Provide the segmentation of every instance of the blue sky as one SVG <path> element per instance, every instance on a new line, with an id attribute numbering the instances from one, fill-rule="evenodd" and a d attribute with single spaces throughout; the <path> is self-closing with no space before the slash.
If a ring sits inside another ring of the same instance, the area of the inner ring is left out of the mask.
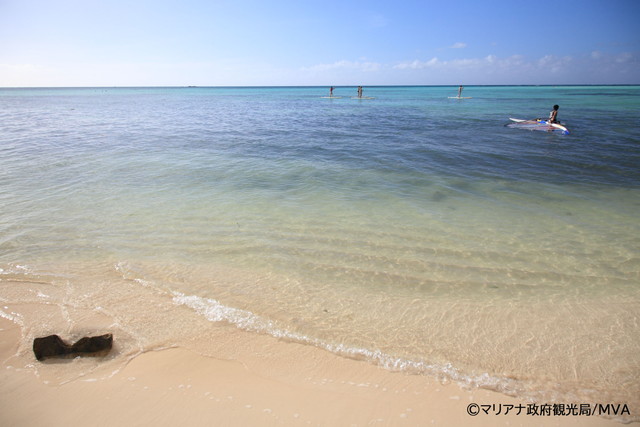
<path id="1" fill-rule="evenodd" d="M 152 0 L 0 0 L 0 87 L 35 86 L 330 85 L 585 84 L 640 84 L 640 0 L 559 0 L 547 2 L 512 1 L 448 1 L 252 0 Z"/>

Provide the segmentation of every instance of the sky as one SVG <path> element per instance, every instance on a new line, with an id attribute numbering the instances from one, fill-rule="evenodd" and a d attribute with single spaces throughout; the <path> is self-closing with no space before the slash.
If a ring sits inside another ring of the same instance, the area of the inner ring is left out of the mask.
<path id="1" fill-rule="evenodd" d="M 640 84 L 640 0 L 562 0 L 538 2 L 515 0 L 444 0 L 369 0 L 365 1 L 331 0 L 0 0 L 0 87 L 115 86 L 224 86 L 389 85 Z"/>

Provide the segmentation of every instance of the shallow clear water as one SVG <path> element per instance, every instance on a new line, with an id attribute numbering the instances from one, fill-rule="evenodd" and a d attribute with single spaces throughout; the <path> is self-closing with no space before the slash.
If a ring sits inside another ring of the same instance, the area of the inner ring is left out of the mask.
<path id="1" fill-rule="evenodd" d="M 567 398 L 638 403 L 640 380 L 640 169 L 640 87 L 467 87 L 463 94 L 473 99 L 454 100 L 458 87 L 365 87 L 366 100 L 351 99 L 356 88 L 336 88 L 337 99 L 325 99 L 327 88 L 164 88 L 0 89 L 0 295 L 4 317 L 20 318 L 14 306 L 36 301 L 61 311 L 70 331 L 80 323 L 82 310 L 102 313 L 121 328 L 131 348 L 142 349 L 181 344 L 181 336 L 193 327 L 182 313 L 325 348 L 345 356 L 362 358 L 385 366 L 539 398 Z M 572 133 L 563 135 L 507 128 L 508 118 L 546 117 L 555 103 L 560 104 L 559 117 Z M 32 335 L 51 326 L 47 318 L 20 319 Z M 157 319 L 159 303 L 174 321 L 164 324 Z M 150 306 L 143 302 L 150 291 L 161 299 Z"/>

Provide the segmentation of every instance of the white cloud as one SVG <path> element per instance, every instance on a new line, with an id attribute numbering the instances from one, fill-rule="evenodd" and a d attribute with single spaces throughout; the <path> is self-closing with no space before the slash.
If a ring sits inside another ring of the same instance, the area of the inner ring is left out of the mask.
<path id="1" fill-rule="evenodd" d="M 524 64 L 524 58 L 520 55 L 514 55 L 508 58 L 500 59 L 494 55 L 489 55 L 483 58 L 465 58 L 443 61 L 435 57 L 427 61 L 414 60 L 402 62 L 395 65 L 391 68 L 401 70 L 417 70 L 431 68 L 431 69 L 438 68 L 444 70 L 454 70 L 480 68 L 492 67 L 507 68 Z"/>
<path id="2" fill-rule="evenodd" d="M 0 63 L 0 86 L 116 86 L 215 85 L 348 85 L 363 84 L 367 85 L 404 84 L 482 84 L 637 84 L 640 80 L 640 56 L 630 52 L 613 54 L 594 51 L 575 56 L 546 55 L 539 57 L 528 57 L 521 55 L 502 57 L 493 54 L 480 57 L 459 57 L 455 59 L 444 59 L 435 56 L 428 59 L 411 59 L 394 63 L 377 62 L 365 57 L 352 60 L 343 60 L 304 67 L 285 67 L 263 62 L 229 58 L 211 62 L 155 63 L 140 62 L 122 63 L 54 63 L 40 64 Z"/>
<path id="3" fill-rule="evenodd" d="M 450 46 L 451 49 L 459 49 L 466 48 L 467 46 L 467 44 L 462 42 L 457 42 Z"/>
<path id="4" fill-rule="evenodd" d="M 635 60 L 633 55 L 630 53 L 625 52 L 620 54 L 615 57 L 615 62 L 619 63 L 619 64 L 632 62 Z"/>
<path id="5" fill-rule="evenodd" d="M 562 56 L 550 55 L 534 58 L 518 55 L 502 57 L 493 54 L 482 57 L 444 60 L 434 57 L 429 60 L 409 60 L 396 63 L 391 68 L 398 77 L 402 76 L 405 80 L 417 84 L 453 84 L 459 81 L 465 81 L 469 84 L 622 84 L 635 84 L 640 81 L 640 56 L 631 53 L 607 54 L 596 51 L 577 56 Z"/>
<path id="6" fill-rule="evenodd" d="M 428 61 L 422 61 L 416 60 L 408 62 L 404 62 L 397 64 L 392 67 L 394 69 L 404 70 L 408 69 L 415 70 L 428 68 L 437 66 L 440 62 L 436 56 Z"/>
<path id="7" fill-rule="evenodd" d="M 344 70 L 355 70 L 365 72 L 373 72 L 378 70 L 381 68 L 381 64 L 375 62 L 363 61 L 353 61 L 341 60 L 333 63 L 327 64 L 318 64 L 308 67 L 302 67 L 300 71 L 319 71 Z"/>
<path id="8" fill-rule="evenodd" d="M 492 54 L 479 57 L 461 57 L 453 59 L 444 59 L 435 56 L 428 59 L 412 59 L 389 64 L 379 63 L 366 78 L 375 79 L 373 84 L 456 84 L 461 81 L 471 84 L 597 84 L 632 83 L 640 81 L 639 56 L 627 53 L 613 55 L 588 52 L 580 56 L 568 56 L 546 55 L 539 57 L 531 57 L 518 54 L 504 57 Z M 315 69 L 336 70 L 335 75 L 358 80 L 362 74 L 366 62 L 339 61 L 335 63 L 316 67 Z"/>
<path id="9" fill-rule="evenodd" d="M 536 65 L 541 69 L 553 73 L 559 73 L 568 68 L 573 59 L 570 57 L 557 57 L 553 55 L 546 55 L 538 60 Z"/>

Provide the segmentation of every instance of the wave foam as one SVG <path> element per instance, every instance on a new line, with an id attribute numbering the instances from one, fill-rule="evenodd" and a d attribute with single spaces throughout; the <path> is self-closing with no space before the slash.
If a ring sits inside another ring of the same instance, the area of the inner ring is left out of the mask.
<path id="1" fill-rule="evenodd" d="M 431 374 L 444 381 L 451 380 L 468 387 L 481 387 L 512 395 L 524 391 L 523 387 L 515 380 L 493 376 L 487 373 L 469 375 L 462 372 L 450 364 L 433 364 L 425 361 L 402 358 L 385 353 L 378 349 L 374 350 L 360 347 L 354 347 L 343 344 L 336 344 L 287 330 L 279 327 L 272 321 L 245 310 L 225 306 L 215 299 L 205 298 L 173 292 L 173 302 L 178 305 L 185 305 L 212 322 L 226 322 L 246 331 L 267 334 L 277 338 L 315 346 L 341 356 L 373 363 L 388 370 L 418 374 Z"/>

